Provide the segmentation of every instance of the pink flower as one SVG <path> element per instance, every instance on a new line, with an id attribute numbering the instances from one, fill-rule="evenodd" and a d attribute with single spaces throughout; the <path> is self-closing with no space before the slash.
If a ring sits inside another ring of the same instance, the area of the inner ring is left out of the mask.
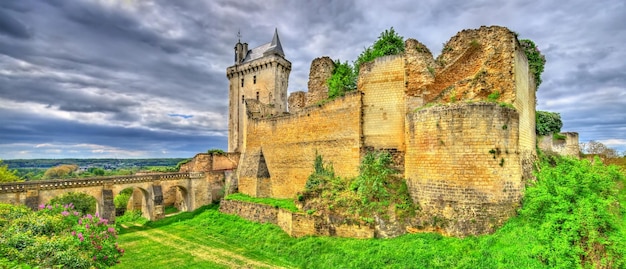
<path id="1" fill-rule="evenodd" d="M 82 219 L 79 219 L 78 222 L 79 225 L 82 225 Z"/>
<path id="2" fill-rule="evenodd" d="M 79 212 L 77 211 L 75 211 L 73 212 L 74 216 L 79 216 Z"/>
<path id="3" fill-rule="evenodd" d="M 114 233 L 115 231 L 116 230 L 112 227 L 109 227 L 108 230 L 109 233 Z"/>
<path id="4" fill-rule="evenodd" d="M 48 204 L 47 209 L 53 209 L 53 208 L 50 204 L 49 206 Z"/>
<path id="5" fill-rule="evenodd" d="M 86 224 L 85 225 L 86 230 L 87 229 L 91 228 L 90 227 L 88 223 Z"/>
<path id="6" fill-rule="evenodd" d="M 75 236 L 76 234 L 75 230 L 74 232 L 73 230 L 71 233 L 72 236 Z"/>
<path id="7" fill-rule="evenodd" d="M 39 209 L 44 209 L 46 207 L 45 204 L 40 204 L 39 207 Z"/>
<path id="8" fill-rule="evenodd" d="M 68 216 L 70 213 L 66 211 L 64 211 L 60 213 L 64 216 Z"/>
<path id="9" fill-rule="evenodd" d="M 97 259 L 97 257 L 95 256 L 93 256 L 93 260 L 96 261 Z"/>

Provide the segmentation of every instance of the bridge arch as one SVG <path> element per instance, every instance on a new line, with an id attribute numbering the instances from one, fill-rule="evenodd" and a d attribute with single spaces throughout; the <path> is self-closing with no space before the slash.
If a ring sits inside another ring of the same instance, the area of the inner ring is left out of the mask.
<path id="1" fill-rule="evenodd" d="M 114 194 L 118 194 L 124 189 L 128 188 L 139 189 L 142 197 L 142 215 L 151 220 L 161 219 L 164 215 L 163 206 L 163 191 L 175 186 L 181 192 L 182 202 L 186 211 L 194 210 L 200 206 L 211 203 L 211 197 L 209 192 L 212 182 L 224 179 L 220 173 L 210 173 L 206 175 L 202 172 L 185 172 L 181 173 L 165 173 L 140 175 L 54 180 L 30 181 L 22 182 L 0 183 L 0 203 L 23 204 L 33 209 L 37 209 L 39 205 L 49 202 L 53 197 L 70 192 L 83 192 L 97 199 L 97 212 L 103 218 L 107 219 L 111 222 L 115 222 L 115 213 Z"/>

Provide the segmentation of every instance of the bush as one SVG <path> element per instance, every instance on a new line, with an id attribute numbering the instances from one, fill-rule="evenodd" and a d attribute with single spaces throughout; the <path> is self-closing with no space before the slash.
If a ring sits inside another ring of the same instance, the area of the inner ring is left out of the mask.
<path id="1" fill-rule="evenodd" d="M 76 192 L 70 192 L 60 196 L 58 196 L 50 200 L 49 204 L 54 205 L 73 205 L 74 208 L 82 214 L 94 214 L 96 211 L 96 204 L 97 202 L 95 198 L 91 196 L 84 193 Z"/>
<path id="2" fill-rule="evenodd" d="M 354 69 L 358 78 L 359 69 L 362 64 L 373 60 L 379 57 L 390 55 L 394 55 L 399 54 L 404 52 L 404 41 L 402 36 L 398 35 L 392 27 L 390 29 L 385 31 L 381 33 L 378 39 L 372 46 L 367 48 L 361 53 L 357 59 L 354 64 Z"/>
<path id="3" fill-rule="evenodd" d="M 571 159 L 558 156 L 542 156 L 540 171 L 537 175 L 537 180 L 534 185 L 526 190 L 524 206 L 521 212 L 521 216 L 528 219 L 536 230 L 540 244 L 536 246 L 535 250 L 542 261 L 553 268 L 573 268 L 577 267 L 610 268 L 623 268 L 626 246 L 625 240 L 626 236 L 620 225 L 620 214 L 624 214 L 624 207 L 620 207 L 617 194 L 618 190 L 616 183 L 625 181 L 623 176 L 615 166 L 604 166 L 598 158 L 592 163 L 586 160 Z"/>
<path id="4" fill-rule="evenodd" d="M 333 72 L 331 76 L 327 82 L 329 89 L 328 95 L 329 95 L 330 100 L 340 96 L 344 96 L 346 92 L 356 90 L 356 80 L 357 78 L 352 66 L 348 62 L 342 63 L 337 59 L 334 63 L 334 68 Z"/>
<path id="5" fill-rule="evenodd" d="M 0 213 L 4 223 L 0 228 L 0 253 L 3 253 L 5 260 L 0 260 L 0 265 L 9 264 L 25 268 L 29 265 L 37 265 L 46 268 L 54 267 L 73 268 L 103 268 L 111 266 L 118 262 L 124 251 L 118 247 L 116 242 L 117 234 L 114 228 L 108 226 L 107 220 L 88 214 L 83 216 L 70 205 L 41 205 L 40 210 L 33 212 L 22 207 L 3 204 L 0 204 Z"/>

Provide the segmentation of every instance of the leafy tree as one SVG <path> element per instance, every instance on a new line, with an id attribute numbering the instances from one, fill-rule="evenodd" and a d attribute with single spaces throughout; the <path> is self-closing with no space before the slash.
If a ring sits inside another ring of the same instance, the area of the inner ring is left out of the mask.
<path id="1" fill-rule="evenodd" d="M 529 67 L 531 73 L 533 73 L 535 81 L 536 90 L 542 82 L 541 75 L 543 73 L 546 60 L 544 55 L 543 55 L 532 40 L 524 39 L 519 41 L 528 59 Z"/>
<path id="2" fill-rule="evenodd" d="M 339 60 L 334 61 L 334 69 L 332 74 L 327 83 L 329 87 L 329 91 L 328 94 L 330 99 L 345 95 L 345 92 L 351 91 L 356 89 L 356 81 L 357 77 L 351 65 L 347 61 L 343 63 Z"/>
<path id="3" fill-rule="evenodd" d="M 537 135 L 545 136 L 551 133 L 555 134 L 560 132 L 563 124 L 559 113 L 543 111 L 536 111 L 536 131 Z"/>
<path id="4" fill-rule="evenodd" d="M 78 166 L 74 164 L 62 164 L 64 165 L 60 165 L 53 167 L 49 168 L 44 174 L 44 178 L 47 179 L 51 179 L 68 178 L 72 177 L 74 173 L 78 168 Z"/>
<path id="5" fill-rule="evenodd" d="M 76 210 L 84 214 L 94 214 L 96 210 L 96 204 L 97 202 L 95 198 L 91 196 L 84 193 L 76 192 L 70 192 L 63 195 L 54 198 L 50 200 L 49 204 L 54 205 L 67 205 L 72 204 Z"/>
<path id="6" fill-rule="evenodd" d="M 105 170 L 101 168 L 97 167 L 90 167 L 88 170 L 88 172 L 95 176 L 104 176 L 105 174 Z"/>
<path id="7" fill-rule="evenodd" d="M 614 149 L 608 147 L 602 143 L 597 141 L 592 140 L 586 143 L 580 143 L 580 148 L 583 153 L 601 155 L 602 157 L 609 158 L 615 158 L 619 157 L 617 151 Z"/>
<path id="8" fill-rule="evenodd" d="M 404 40 L 402 36 L 398 35 L 392 27 L 390 29 L 385 31 L 381 33 L 378 39 L 372 46 L 367 48 L 361 53 L 357 59 L 354 64 L 354 69 L 358 78 L 359 69 L 362 64 L 373 60 L 377 58 L 382 56 L 393 55 L 399 54 L 404 52 Z"/>
<path id="9" fill-rule="evenodd" d="M 8 169 L 8 165 L 4 165 L 2 164 L 2 160 L 0 160 L 0 183 L 3 182 L 11 182 L 22 181 L 20 177 L 17 175 L 17 171 Z"/>

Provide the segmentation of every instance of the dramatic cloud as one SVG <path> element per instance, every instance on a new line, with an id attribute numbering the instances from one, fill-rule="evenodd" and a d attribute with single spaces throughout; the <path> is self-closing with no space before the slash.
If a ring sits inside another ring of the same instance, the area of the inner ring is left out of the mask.
<path id="1" fill-rule="evenodd" d="M 351 62 L 386 29 L 392 27 L 406 38 L 415 38 L 426 44 L 435 55 L 448 40 L 460 30 L 488 25 L 502 25 L 537 43 L 548 60 L 538 95 L 538 109 L 559 112 L 564 119 L 564 130 L 580 132 L 581 141 L 598 140 L 621 152 L 626 150 L 626 53 L 622 46 L 626 41 L 626 8 L 623 1 L 577 1 L 565 3 L 554 1 L 531 2 L 525 1 L 396 1 L 392 3 L 377 1 L 171 1 L 164 0 L 116 1 L 83 0 L 79 1 L 50 0 L 44 1 L 2 0 L 0 7 L 0 158 L 120 157 L 188 157 L 211 148 L 226 148 L 228 89 L 225 69 L 233 63 L 233 47 L 241 32 L 241 40 L 254 47 L 270 41 L 276 27 L 287 57 L 292 63 L 289 91 L 306 90 L 310 62 L 320 55 Z"/>

